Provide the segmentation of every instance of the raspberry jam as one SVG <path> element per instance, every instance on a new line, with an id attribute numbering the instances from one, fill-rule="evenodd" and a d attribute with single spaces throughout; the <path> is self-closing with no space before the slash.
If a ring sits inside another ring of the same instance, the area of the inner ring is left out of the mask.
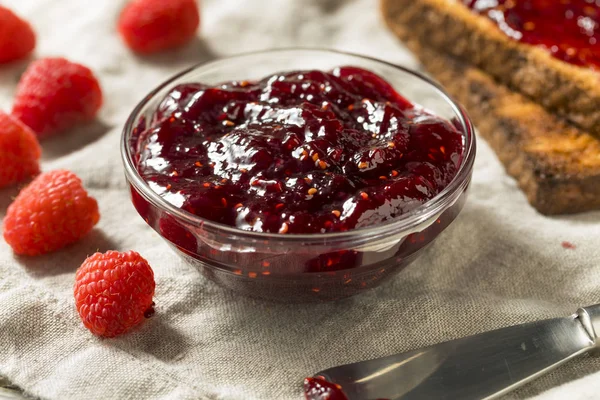
<path id="1" fill-rule="evenodd" d="M 343 392 L 341 386 L 330 382 L 321 377 L 309 377 L 304 380 L 304 391 L 306 400 L 348 400 L 346 395 Z"/>
<path id="2" fill-rule="evenodd" d="M 411 210 L 436 196 L 454 177 L 463 156 L 463 137 L 451 123 L 412 104 L 396 92 L 389 83 L 373 73 L 356 67 L 339 67 L 328 73 L 314 70 L 279 73 L 255 82 L 236 81 L 210 86 L 199 83 L 190 83 L 177 86 L 166 95 L 151 118 L 150 126 L 139 134 L 135 146 L 138 172 L 152 189 L 173 205 L 206 219 L 249 231 L 287 234 L 340 232 L 385 222 Z"/>
<path id="3" fill-rule="evenodd" d="M 544 47 L 555 57 L 572 64 L 580 66 L 586 66 L 597 70 L 600 69 L 600 2 L 595 0 L 463 0 L 463 3 L 475 12 L 486 16 L 495 22 L 506 35 L 521 42 Z"/>

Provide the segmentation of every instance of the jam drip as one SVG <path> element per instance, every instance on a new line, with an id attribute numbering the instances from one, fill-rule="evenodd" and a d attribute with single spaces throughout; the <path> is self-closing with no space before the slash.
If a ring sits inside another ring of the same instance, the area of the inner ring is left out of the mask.
<path id="1" fill-rule="evenodd" d="M 306 400 L 348 400 L 346 395 L 343 392 L 341 386 L 330 382 L 319 376 L 320 377 L 309 377 L 304 380 L 304 391 Z"/>
<path id="2" fill-rule="evenodd" d="M 437 195 L 453 178 L 461 161 L 464 147 L 462 136 L 452 124 L 415 106 L 398 94 L 392 86 L 374 73 L 354 67 L 340 67 L 331 72 L 301 71 L 275 74 L 257 82 L 237 81 L 211 86 L 198 83 L 183 84 L 172 89 L 161 102 L 150 121 L 150 127 L 140 134 L 135 148 L 138 170 L 153 190 L 175 206 L 209 220 L 251 231 L 288 234 L 337 232 L 382 223 L 405 213 Z"/>
<path id="3" fill-rule="evenodd" d="M 486 16 L 496 23 L 505 34 L 513 39 L 521 42 L 540 46 L 546 49 L 556 58 L 575 65 L 589 67 L 596 70 L 600 69 L 600 1 L 596 0 L 463 0 L 463 3 L 475 12 Z"/>

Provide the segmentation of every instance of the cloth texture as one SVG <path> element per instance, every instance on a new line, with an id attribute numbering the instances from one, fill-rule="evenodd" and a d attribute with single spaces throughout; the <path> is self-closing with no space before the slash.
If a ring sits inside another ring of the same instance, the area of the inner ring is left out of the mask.
<path id="1" fill-rule="evenodd" d="M 185 67 L 235 53 L 279 47 L 310 46 L 346 50 L 417 68 L 419 64 L 383 25 L 376 0 L 322 0 L 282 1 L 202 0 L 201 29 L 195 42 L 179 50 L 144 57 L 136 56 L 125 47 L 116 33 L 116 22 L 124 1 L 36 0 L 2 2 L 30 21 L 39 35 L 35 57 L 63 56 L 92 68 L 101 81 L 106 100 L 97 121 L 43 142 L 43 170 L 67 168 L 79 175 L 100 206 L 101 221 L 88 237 L 63 251 L 36 258 L 16 257 L 5 242 L 0 239 L 0 373 L 33 397 L 45 399 L 301 399 L 303 378 L 331 366 L 384 356 L 496 328 L 573 313 L 578 307 L 598 303 L 600 290 L 600 212 L 549 218 L 535 212 L 483 139 L 478 141 L 478 152 L 469 199 L 461 215 L 418 260 L 383 286 L 356 297 L 325 304 L 277 304 L 245 298 L 214 285 L 174 254 L 164 241 L 144 223 L 131 205 L 119 153 L 120 133 L 130 111 L 150 90 Z M 97 338 L 84 328 L 75 310 L 72 291 L 75 271 L 88 254 L 109 249 L 138 251 L 151 262 L 156 275 L 156 315 L 135 332 L 110 340 Z M 586 355 L 508 395 L 505 399 L 591 399 L 600 397 L 600 360 Z M 0 67 L 0 109 L 9 110 L 19 77 L 29 61 Z M 0 220 L 16 194 L 17 188 L 0 190 Z M 574 250 L 562 246 L 565 241 L 575 245 Z"/>

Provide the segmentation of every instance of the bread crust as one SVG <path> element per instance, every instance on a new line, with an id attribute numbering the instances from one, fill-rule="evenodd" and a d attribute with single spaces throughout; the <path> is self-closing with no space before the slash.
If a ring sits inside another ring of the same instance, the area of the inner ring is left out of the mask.
<path id="1" fill-rule="evenodd" d="M 420 59 L 426 68 L 468 111 L 480 133 L 492 147 L 510 175 L 514 177 L 532 205 L 543 214 L 565 214 L 600 209 L 600 140 L 582 131 L 523 96 L 496 82 L 493 78 L 479 70 L 449 56 L 441 55 L 437 50 L 426 47 L 405 30 L 400 29 L 395 32 Z"/>
<path id="2" fill-rule="evenodd" d="M 406 29 L 423 44 L 458 58 L 476 66 L 511 88 L 524 94 L 551 111 L 563 116 L 580 127 L 600 138 L 600 73 L 591 69 L 570 64 L 557 59 L 540 47 L 520 43 L 508 37 L 489 19 L 474 13 L 457 0 L 381 0 L 382 13 L 387 24 L 393 30 Z"/>

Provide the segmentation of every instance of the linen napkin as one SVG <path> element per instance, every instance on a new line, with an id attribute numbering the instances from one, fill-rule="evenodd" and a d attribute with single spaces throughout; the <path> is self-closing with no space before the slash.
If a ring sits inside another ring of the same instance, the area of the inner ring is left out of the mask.
<path id="1" fill-rule="evenodd" d="M 528 203 L 485 142 L 480 140 L 470 197 L 462 214 L 418 260 L 384 286 L 353 298 L 326 304 L 283 305 L 244 298 L 208 282 L 191 266 L 179 259 L 136 213 L 130 203 L 119 154 L 120 132 L 130 111 L 152 88 L 185 67 L 235 53 L 275 47 L 318 46 L 357 52 L 415 68 L 419 65 L 381 23 L 377 2 L 370 0 L 243 1 L 239 0 L 202 0 L 202 26 L 196 41 L 182 49 L 142 58 L 126 50 L 116 33 L 115 23 L 124 1 L 36 0 L 3 2 L 31 22 L 37 32 L 39 41 L 35 57 L 63 56 L 91 67 L 101 80 L 106 99 L 98 121 L 43 142 L 43 170 L 67 168 L 78 174 L 100 205 L 102 220 L 86 239 L 60 252 L 36 258 L 16 257 L 0 239 L 0 373 L 31 396 L 44 399 L 301 399 L 301 379 L 327 367 L 391 354 L 508 325 L 570 314 L 579 307 L 600 301 L 600 212 L 552 218 L 539 215 Z M 155 271 L 157 313 L 139 329 L 118 339 L 95 338 L 81 324 L 74 307 L 72 291 L 75 271 L 88 254 L 109 249 L 138 251 L 147 258 Z M 600 360 L 584 356 L 529 384 L 505 398 L 564 399 L 579 400 L 596 398 L 600 388 Z M 9 110 L 16 84 L 27 62 L 0 67 L 0 109 Z M 17 190 L 0 190 L 0 220 Z"/>

